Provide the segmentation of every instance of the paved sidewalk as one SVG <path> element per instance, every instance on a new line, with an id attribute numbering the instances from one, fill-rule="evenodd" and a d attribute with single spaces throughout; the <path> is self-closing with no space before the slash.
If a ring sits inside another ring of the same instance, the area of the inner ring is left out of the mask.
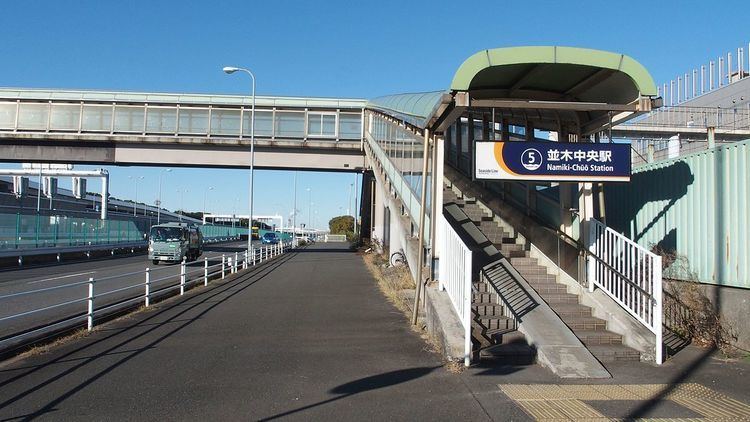
<path id="1" fill-rule="evenodd" d="M 265 267 L 230 281 L 220 282 L 121 321 L 110 323 L 88 336 L 61 346 L 50 352 L 0 366 L 0 419 L 89 420 L 250 420 L 282 418 L 290 420 L 330 420 L 333 415 L 342 420 L 488 420 L 486 414 L 459 377 L 444 370 L 439 356 L 425 351 L 425 344 L 410 328 L 404 316 L 384 299 L 359 256 L 334 244 L 322 244 L 287 255 Z"/>
<path id="2" fill-rule="evenodd" d="M 724 420 L 750 420 L 750 362 L 742 361 L 726 362 L 699 348 L 689 348 L 662 366 L 626 363 L 606 365 L 615 377 L 603 380 L 562 380 L 539 366 L 504 366 L 481 363 L 460 374 L 447 373 L 440 360 L 410 328 L 407 319 L 382 296 L 360 257 L 336 244 L 320 244 L 288 255 L 250 273 L 201 288 L 128 318 L 107 324 L 89 336 L 69 342 L 46 353 L 0 365 L 0 421 L 7 420 L 374 420 L 552 420 L 660 418 L 690 418 Z"/>

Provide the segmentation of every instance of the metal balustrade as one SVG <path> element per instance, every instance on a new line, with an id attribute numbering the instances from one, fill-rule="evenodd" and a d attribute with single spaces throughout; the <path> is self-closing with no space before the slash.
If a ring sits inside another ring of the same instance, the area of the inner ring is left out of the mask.
<path id="1" fill-rule="evenodd" d="M 109 315 L 134 307 L 141 303 L 148 308 L 157 299 L 163 298 L 177 290 L 181 296 L 190 288 L 198 284 L 208 285 L 211 279 L 224 279 L 227 275 L 250 269 L 285 253 L 293 247 L 291 241 L 231 254 L 222 254 L 220 262 L 209 266 L 209 259 L 218 259 L 220 256 L 204 257 L 202 266 L 189 267 L 185 261 L 179 264 L 179 274 L 165 274 L 175 266 L 164 266 L 99 278 L 91 277 L 59 285 L 0 295 L 0 352 L 6 352 L 57 334 L 62 331 L 84 326 L 91 331 L 98 322 Z M 27 307 L 21 311 L 8 313 L 10 305 Z"/>
<path id="2" fill-rule="evenodd" d="M 594 219 L 588 221 L 588 250 L 590 254 L 587 259 L 587 275 L 590 292 L 597 286 L 655 335 L 655 359 L 658 364 L 663 363 L 663 333 L 662 329 L 663 309 L 662 258 Z"/>
<path id="3" fill-rule="evenodd" d="M 465 347 L 464 362 L 465 366 L 469 366 L 471 361 L 472 346 L 471 339 L 471 333 L 472 277 L 472 251 L 467 247 L 442 214 L 441 214 L 438 228 L 439 232 L 440 251 L 439 268 L 439 289 L 447 292 L 456 313 L 461 322 L 465 332 Z"/>
<path id="4" fill-rule="evenodd" d="M 21 132 L 147 136 L 174 136 L 218 138 L 249 138 L 251 134 L 251 108 L 245 97 L 200 95 L 118 93 L 78 91 L 45 91 L 0 89 L 0 131 Z M 362 112 L 365 102 L 361 100 L 345 100 L 314 98 L 259 97 L 255 111 L 255 138 L 332 141 L 362 139 Z"/>
<path id="5" fill-rule="evenodd" d="M 674 106 L 661 108 L 621 124 L 617 128 L 628 128 L 641 126 L 663 128 L 681 128 L 686 129 L 690 128 L 705 131 L 709 126 L 719 130 L 736 131 L 750 131 L 750 108 L 691 107 L 685 106 Z"/>

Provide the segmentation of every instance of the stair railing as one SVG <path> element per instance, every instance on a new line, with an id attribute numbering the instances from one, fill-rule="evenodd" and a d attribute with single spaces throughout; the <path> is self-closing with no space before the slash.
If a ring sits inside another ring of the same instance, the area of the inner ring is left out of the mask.
<path id="1" fill-rule="evenodd" d="M 589 253 L 587 257 L 587 275 L 589 290 L 593 292 L 594 288 L 598 287 L 655 335 L 655 362 L 660 365 L 663 361 L 663 334 L 662 330 L 663 308 L 662 258 L 646 249 L 595 219 L 591 219 L 587 222 L 588 226 L 587 248 Z"/>
<path id="2" fill-rule="evenodd" d="M 440 243 L 439 276 L 439 290 L 447 292 L 456 313 L 465 331 L 464 344 L 464 366 L 469 366 L 471 362 L 472 347 L 471 336 L 472 277 L 472 252 L 451 226 L 445 217 L 441 214 L 438 226 Z"/>

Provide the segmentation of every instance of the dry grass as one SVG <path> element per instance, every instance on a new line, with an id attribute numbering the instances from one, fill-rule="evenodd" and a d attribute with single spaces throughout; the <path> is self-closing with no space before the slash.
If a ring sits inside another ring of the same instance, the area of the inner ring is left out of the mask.
<path id="1" fill-rule="evenodd" d="M 406 267 L 383 267 L 388 264 L 381 255 L 373 253 L 363 254 L 363 259 L 369 271 L 377 281 L 380 289 L 389 301 L 393 304 L 409 318 L 412 312 L 412 305 L 410 301 L 413 297 L 414 293 L 414 284 Z"/>
<path id="2" fill-rule="evenodd" d="M 363 253 L 363 259 L 369 271 L 377 281 L 381 291 L 387 299 L 403 313 L 408 322 L 412 320 L 412 309 L 415 291 L 415 286 L 407 267 L 390 267 L 384 257 L 375 253 Z M 424 322 L 420 317 L 416 325 L 409 324 L 412 329 L 425 343 L 424 352 L 442 355 L 441 347 L 435 339 L 429 335 Z M 463 361 L 445 360 L 444 366 L 449 373 L 458 374 L 464 371 Z"/>
<path id="3" fill-rule="evenodd" d="M 668 299 L 667 310 L 671 317 L 670 328 L 682 336 L 691 340 L 695 343 L 702 346 L 719 348 L 726 353 L 730 353 L 730 344 L 737 339 L 732 327 L 723 320 L 706 294 L 705 287 L 696 282 L 684 281 L 672 281 L 667 286 L 666 290 Z M 672 307 L 679 309 L 679 312 L 669 312 Z"/>

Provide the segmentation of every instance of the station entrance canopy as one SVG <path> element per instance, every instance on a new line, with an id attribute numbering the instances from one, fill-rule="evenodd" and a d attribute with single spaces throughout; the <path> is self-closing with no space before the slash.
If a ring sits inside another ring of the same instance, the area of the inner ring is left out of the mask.
<path id="1" fill-rule="evenodd" d="M 371 100 L 366 106 L 421 129 L 429 129 L 433 132 L 443 132 L 457 119 L 468 112 L 492 122 L 558 132 L 561 140 L 567 134 L 583 137 L 593 134 L 660 106 L 661 102 L 652 78 L 645 68 L 632 58 L 621 54 L 581 48 L 544 46 L 501 48 L 480 51 L 467 59 L 455 73 L 449 90 L 424 93 L 386 96 Z M 527 136 L 533 136 L 533 130 L 526 130 Z"/>

